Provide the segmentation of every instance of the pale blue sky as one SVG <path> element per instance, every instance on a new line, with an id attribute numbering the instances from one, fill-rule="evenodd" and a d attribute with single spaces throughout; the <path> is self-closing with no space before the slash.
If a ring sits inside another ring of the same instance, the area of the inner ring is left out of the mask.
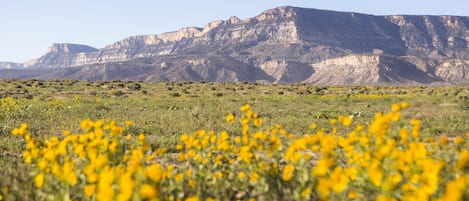
<path id="1" fill-rule="evenodd" d="M 195 1 L 185 0 L 0 0 L 0 61 L 24 62 L 42 55 L 52 43 L 72 43 L 85 44 L 98 48 L 133 35 L 154 34 L 176 30 L 183 27 L 194 26 L 203 27 L 206 23 L 219 19 L 227 19 L 231 16 L 246 18 L 255 16 L 264 10 L 284 5 L 342 11 L 351 11 L 378 15 L 397 14 L 411 14 L 456 15 L 469 16 L 469 0 L 321 0 L 299 0 L 295 1 L 287 0 L 239 0 L 233 1 L 211 0 L 199 0 Z"/>

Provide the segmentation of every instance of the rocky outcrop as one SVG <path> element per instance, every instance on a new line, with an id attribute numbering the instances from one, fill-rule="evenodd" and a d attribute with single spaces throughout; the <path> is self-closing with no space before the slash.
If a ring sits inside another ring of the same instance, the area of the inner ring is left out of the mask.
<path id="1" fill-rule="evenodd" d="M 467 60 L 448 60 L 441 62 L 436 68 L 435 75 L 446 81 L 454 83 L 468 83 L 469 77 L 469 61 Z"/>
<path id="2" fill-rule="evenodd" d="M 90 52 L 94 52 L 98 51 L 97 49 L 89 46 L 76 44 L 54 44 L 50 47 L 49 48 L 49 53 L 66 54 L 74 54 Z"/>
<path id="3" fill-rule="evenodd" d="M 314 73 L 314 71 L 312 67 L 305 64 L 300 63 L 296 62 L 289 62 L 285 60 L 272 60 L 263 63 L 259 65 L 260 69 L 262 70 L 274 80 L 274 83 L 295 83 L 302 82 Z"/>
<path id="4" fill-rule="evenodd" d="M 447 16 L 386 16 L 385 18 L 399 27 L 399 33 L 405 46 L 408 49 L 407 54 L 410 55 L 424 58 L 429 56 L 434 57 L 440 57 L 462 59 L 469 59 L 469 47 L 467 43 L 469 39 L 469 17 Z"/>
<path id="5" fill-rule="evenodd" d="M 85 79 L 123 79 L 164 80 L 249 81 L 264 81 L 280 83 L 359 84 L 376 83 L 417 83 L 426 84 L 447 82 L 456 83 L 469 83 L 468 69 L 469 53 L 469 17 L 455 16 L 414 16 L 406 15 L 378 16 L 346 12 L 339 12 L 293 7 L 280 7 L 265 11 L 253 18 L 241 19 L 234 16 L 226 20 L 218 20 L 209 23 L 202 28 L 194 27 L 182 28 L 177 31 L 151 35 L 133 36 L 111 44 L 101 49 L 96 49 L 88 46 L 71 44 L 54 44 L 44 56 L 21 64 L 28 69 L 61 69 L 42 77 Z"/>
<path id="6" fill-rule="evenodd" d="M 385 55 L 350 55 L 345 57 L 326 60 L 312 65 L 312 66 L 316 73 L 303 82 L 318 84 L 337 84 L 341 85 L 356 84 L 368 84 L 389 83 L 412 84 L 427 84 L 441 82 L 445 81 L 442 78 L 430 73 L 424 71 L 414 64 L 400 57 Z"/>
<path id="7" fill-rule="evenodd" d="M 37 59 L 32 60 L 27 62 L 23 64 L 25 68 L 29 67 L 38 68 L 62 68 L 81 65 L 90 62 L 92 63 L 92 60 L 90 60 L 91 55 L 99 55 L 99 50 L 95 48 L 89 46 L 76 44 L 53 44 L 45 55 Z"/>
<path id="8" fill-rule="evenodd" d="M 10 62 L 0 62 L 0 69 L 18 69 L 23 67 L 23 64 Z"/>
<path id="9" fill-rule="evenodd" d="M 379 56 L 352 55 L 341 58 L 329 59 L 312 65 L 315 72 L 312 76 L 305 80 L 306 83 L 323 84 L 352 84 L 373 83 L 377 83 L 379 80 L 379 68 L 380 60 Z"/>

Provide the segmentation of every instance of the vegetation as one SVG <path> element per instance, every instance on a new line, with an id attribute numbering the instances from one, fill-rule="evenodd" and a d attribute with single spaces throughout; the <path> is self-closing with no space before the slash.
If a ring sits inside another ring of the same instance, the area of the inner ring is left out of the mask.
<path id="1" fill-rule="evenodd" d="M 343 199 L 365 200 L 450 199 L 461 200 L 469 198 L 469 132 L 469 88 L 462 86 L 438 87 L 416 86 L 353 86 L 349 87 L 244 83 L 187 83 L 164 82 L 150 83 L 121 81 L 99 82 L 20 80 L 0 81 L 0 137 L 0 200 L 151 200 L 155 199 L 190 200 L 268 200 Z"/>

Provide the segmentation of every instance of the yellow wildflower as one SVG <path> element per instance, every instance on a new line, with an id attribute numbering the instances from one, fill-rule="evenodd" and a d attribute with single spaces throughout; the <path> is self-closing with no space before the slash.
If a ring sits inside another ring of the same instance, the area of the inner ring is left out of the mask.
<path id="1" fill-rule="evenodd" d="M 347 127 L 351 125 L 352 121 L 352 118 L 348 117 L 344 117 L 342 124 Z"/>
<path id="2" fill-rule="evenodd" d="M 69 130 L 65 130 L 62 132 L 64 136 L 68 136 L 72 134 L 71 133 Z"/>
<path id="3" fill-rule="evenodd" d="M 177 173 L 175 177 L 174 177 L 176 182 L 178 182 L 182 181 L 183 177 L 184 179 L 184 174 L 180 173 L 178 173 L 178 175 Z"/>
<path id="4" fill-rule="evenodd" d="M 188 181 L 190 187 L 195 188 L 196 184 L 196 181 L 193 179 L 189 179 L 189 183 Z"/>
<path id="5" fill-rule="evenodd" d="M 438 188 L 438 174 L 424 173 L 420 178 L 421 187 L 420 188 L 421 192 L 423 192 L 429 195 L 433 194 Z"/>
<path id="6" fill-rule="evenodd" d="M 456 143 L 454 144 L 460 145 L 464 143 L 464 138 L 460 136 L 457 136 L 454 141 Z"/>
<path id="7" fill-rule="evenodd" d="M 340 193 L 346 189 L 348 185 L 348 178 L 344 171 L 343 171 L 342 167 L 338 166 L 332 172 L 330 176 L 330 181 L 335 184 L 332 186 L 332 190 L 337 193 Z"/>
<path id="8" fill-rule="evenodd" d="M 43 173 L 39 173 L 39 174 L 35 176 L 34 181 L 35 184 L 37 188 L 41 188 L 43 186 L 44 182 L 44 175 Z"/>
<path id="9" fill-rule="evenodd" d="M 371 182 L 376 186 L 380 186 L 382 182 L 383 174 L 383 173 L 378 164 L 372 164 L 368 171 L 368 175 L 370 179 Z"/>
<path id="10" fill-rule="evenodd" d="M 142 184 L 139 191 L 142 198 L 145 199 L 152 199 L 156 197 L 157 196 L 157 192 L 155 188 L 152 186 L 148 184 Z"/>
<path id="11" fill-rule="evenodd" d="M 400 103 L 400 107 L 404 109 L 408 108 L 409 107 L 409 103 L 408 103 L 404 101 Z"/>
<path id="12" fill-rule="evenodd" d="M 91 130 L 93 126 L 93 122 L 90 120 L 88 119 L 84 119 L 86 120 L 81 121 L 80 126 L 85 132 L 87 132 Z"/>
<path id="13" fill-rule="evenodd" d="M 260 118 L 255 118 L 253 122 L 254 126 L 261 126 L 262 124 L 262 119 Z"/>
<path id="14" fill-rule="evenodd" d="M 155 182 L 159 182 L 162 178 L 163 171 L 164 171 L 160 165 L 160 164 L 155 163 L 145 168 L 145 175 L 151 180 Z"/>
<path id="15" fill-rule="evenodd" d="M 391 179 L 392 184 L 395 185 L 399 184 L 402 180 L 402 177 L 400 173 L 396 173 L 392 175 L 390 181 Z"/>
<path id="16" fill-rule="evenodd" d="M 98 176 L 97 174 L 93 172 L 94 173 L 87 174 L 87 182 L 90 183 L 94 183 L 98 180 Z"/>
<path id="17" fill-rule="evenodd" d="M 469 151 L 465 150 L 460 153 L 459 159 L 456 164 L 457 171 L 458 170 L 462 170 L 468 167 L 469 167 Z"/>
<path id="18" fill-rule="evenodd" d="M 241 140 L 242 140 L 240 136 L 236 136 L 234 139 L 234 142 L 237 144 L 241 144 Z"/>
<path id="19" fill-rule="evenodd" d="M 321 152 L 324 154 L 331 154 L 336 147 L 337 146 L 337 142 L 335 137 L 331 135 L 326 135 L 320 139 Z"/>
<path id="20" fill-rule="evenodd" d="M 232 122 L 235 120 L 235 116 L 231 113 L 227 115 L 226 118 L 226 122 L 229 122 L 227 123 Z"/>
<path id="21" fill-rule="evenodd" d="M 192 169 L 187 169 L 185 173 L 185 174 L 187 177 L 191 177 L 193 173 Z"/>
<path id="22" fill-rule="evenodd" d="M 250 110 L 250 105 L 248 104 L 243 105 L 240 109 L 240 110 L 244 112 L 245 112 L 249 110 Z"/>
<path id="23" fill-rule="evenodd" d="M 348 193 L 347 197 L 350 199 L 354 199 L 357 198 L 358 194 L 357 191 L 353 190 L 352 190 Z"/>
<path id="24" fill-rule="evenodd" d="M 190 149 L 187 154 L 190 158 L 194 158 L 196 154 L 195 150 L 191 149 Z"/>
<path id="25" fill-rule="evenodd" d="M 313 169 L 312 174 L 316 176 L 322 176 L 326 174 L 328 170 L 330 165 L 331 165 L 331 161 L 329 159 L 325 158 L 321 158 Z"/>
<path id="26" fill-rule="evenodd" d="M 248 146 L 243 146 L 243 148 L 242 146 L 239 154 L 238 159 L 238 160 L 242 161 L 248 164 L 249 164 L 251 159 L 253 156 L 253 155 L 250 150 L 250 147 Z"/>
<path id="27" fill-rule="evenodd" d="M 309 198 L 310 197 L 312 192 L 310 188 L 308 188 L 304 189 L 301 193 L 301 197 L 305 199 Z"/>
<path id="28" fill-rule="evenodd" d="M 445 192 L 443 199 L 443 200 L 452 201 L 457 201 L 462 200 L 462 198 L 464 195 L 464 189 L 466 189 L 466 186 L 462 178 L 462 177 L 449 181 L 446 185 Z"/>
<path id="29" fill-rule="evenodd" d="M 239 172 L 238 174 L 238 178 L 239 180 L 243 180 L 245 177 L 245 173 L 243 172 Z"/>
<path id="30" fill-rule="evenodd" d="M 45 151 L 44 158 L 49 161 L 51 161 L 51 162 L 55 160 L 56 156 L 56 154 L 53 149 L 46 149 Z"/>
<path id="31" fill-rule="evenodd" d="M 43 159 L 41 159 L 41 161 L 40 159 L 38 163 L 37 161 L 37 164 L 40 169 L 41 170 L 45 170 L 47 167 L 49 163 L 45 160 Z"/>
<path id="32" fill-rule="evenodd" d="M 124 138 L 128 141 L 130 141 L 132 138 L 133 137 L 129 134 Z"/>
<path id="33" fill-rule="evenodd" d="M 256 173 L 251 173 L 249 178 L 250 182 L 255 183 L 258 181 L 259 177 L 260 176 Z"/>
<path id="34" fill-rule="evenodd" d="M 84 191 L 85 196 L 90 197 L 94 194 L 96 185 L 94 184 L 89 184 L 85 186 Z"/>
<path id="35" fill-rule="evenodd" d="M 412 126 L 413 126 L 411 135 L 414 137 L 418 137 L 419 135 L 419 133 L 421 121 L 416 119 L 412 119 L 410 122 Z"/>
<path id="36" fill-rule="evenodd" d="M 118 148 L 118 141 L 117 143 L 114 139 L 109 146 L 109 150 L 113 153 L 117 152 Z"/>
<path id="37" fill-rule="evenodd" d="M 317 127 L 317 125 L 313 123 L 313 124 L 310 125 L 310 129 L 316 129 Z"/>
<path id="38" fill-rule="evenodd" d="M 448 140 L 447 136 L 443 136 L 445 135 L 441 136 L 440 135 L 439 141 L 440 145 L 443 145 L 444 146 L 448 144 Z"/>
<path id="39" fill-rule="evenodd" d="M 287 164 L 284 168 L 282 175 L 282 179 L 285 181 L 289 181 L 292 178 L 295 168 L 292 164 Z"/>
<path id="40" fill-rule="evenodd" d="M 199 197 L 195 196 L 192 196 L 188 197 L 184 200 L 187 201 L 199 201 L 200 200 Z"/>
<path id="41" fill-rule="evenodd" d="M 98 179 L 97 199 L 100 200 L 112 200 L 114 196 L 114 190 L 112 187 L 112 185 L 115 179 L 115 174 L 114 169 L 112 169 L 108 166 L 106 166 L 100 173 Z"/>
<path id="42" fill-rule="evenodd" d="M 355 180 L 358 174 L 358 170 L 357 169 L 352 167 L 353 168 L 347 168 L 345 169 L 345 173 L 350 179 L 351 180 Z"/>
<path id="43" fill-rule="evenodd" d="M 330 188 L 333 184 L 329 179 L 322 177 L 320 178 L 319 179 L 316 188 L 317 192 L 318 191 L 320 199 L 321 198 L 328 198 L 330 193 Z M 329 199 L 324 199 L 327 200 Z"/>
<path id="44" fill-rule="evenodd" d="M 77 184 L 77 178 L 76 174 L 72 172 L 73 173 L 70 173 L 68 177 L 68 181 L 69 185 L 73 186 Z"/>
<path id="45" fill-rule="evenodd" d="M 386 195 L 379 195 L 376 199 L 376 201 L 396 201 L 396 199 L 388 196 Z"/>
<path id="46" fill-rule="evenodd" d="M 401 106 L 398 104 L 392 104 L 392 107 L 391 108 L 393 112 L 396 112 L 400 110 Z"/>
<path id="47" fill-rule="evenodd" d="M 145 139 L 145 135 L 142 133 L 138 135 L 138 139 L 139 141 L 143 141 Z"/>
<path id="48" fill-rule="evenodd" d="M 217 179 L 221 179 L 223 177 L 223 173 L 219 171 L 217 171 L 216 173 L 215 171 L 215 176 Z"/>

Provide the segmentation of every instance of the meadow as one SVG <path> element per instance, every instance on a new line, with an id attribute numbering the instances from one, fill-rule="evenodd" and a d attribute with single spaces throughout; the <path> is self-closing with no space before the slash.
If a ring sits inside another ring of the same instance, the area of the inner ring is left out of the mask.
<path id="1" fill-rule="evenodd" d="M 469 86 L 321 86 L 301 84 L 222 83 L 181 82 L 77 81 L 5 80 L 0 82 L 0 200 L 408 200 L 469 200 L 469 99 Z"/>

